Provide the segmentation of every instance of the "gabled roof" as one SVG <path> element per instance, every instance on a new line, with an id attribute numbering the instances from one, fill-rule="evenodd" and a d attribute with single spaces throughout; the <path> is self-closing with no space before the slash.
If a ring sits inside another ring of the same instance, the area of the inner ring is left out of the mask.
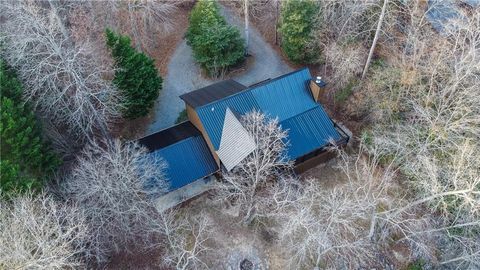
<path id="1" fill-rule="evenodd" d="M 149 155 L 152 155 L 155 159 L 160 158 L 167 162 L 167 167 L 165 172 L 166 176 L 170 183 L 169 191 L 174 190 L 210 175 L 218 171 L 218 167 L 206 143 L 198 130 L 188 121 L 187 121 L 138 140 L 139 143 L 147 147 L 150 151 Z"/>
<path id="2" fill-rule="evenodd" d="M 261 110 L 251 91 L 247 91 L 239 94 L 233 95 L 216 102 L 208 104 L 204 106 L 196 108 L 196 111 L 201 121 L 203 126 L 206 130 L 215 150 L 218 150 L 220 143 L 222 131 L 226 109 L 229 107 L 237 113 L 242 115 L 254 109 Z"/>
<path id="3" fill-rule="evenodd" d="M 340 134 L 335 129 L 331 120 L 321 106 L 317 106 L 305 112 L 280 122 L 281 128 L 288 131 L 288 138 L 291 146 L 287 148 L 287 156 L 291 159 L 296 159 L 328 144 L 329 140 L 338 141 L 341 139 Z"/>
<path id="4" fill-rule="evenodd" d="M 305 68 L 284 75 L 253 86 L 245 90 L 213 102 L 199 106 L 195 109 L 215 149 L 219 150 L 227 107 L 241 115 L 254 110 L 262 112 L 271 117 L 277 117 L 284 129 L 289 129 L 290 146 L 287 148 L 290 158 L 294 159 L 328 144 L 329 139 L 339 140 L 340 136 L 334 127 L 332 122 L 319 104 L 315 102 L 308 87 L 311 77 L 309 70 Z"/>
<path id="5" fill-rule="evenodd" d="M 222 163 L 229 172 L 232 169 L 237 165 L 250 154 L 255 150 L 256 146 L 254 139 L 250 136 L 248 132 L 242 125 L 239 120 L 229 108 L 227 108 L 223 127 L 222 131 L 222 135 L 220 145 L 217 153 Z"/>
<path id="6" fill-rule="evenodd" d="M 203 88 L 181 95 L 180 98 L 193 108 L 196 108 L 234 94 L 239 92 L 247 88 L 247 87 L 241 84 L 234 80 L 230 79 L 224 81 L 218 82 Z"/>

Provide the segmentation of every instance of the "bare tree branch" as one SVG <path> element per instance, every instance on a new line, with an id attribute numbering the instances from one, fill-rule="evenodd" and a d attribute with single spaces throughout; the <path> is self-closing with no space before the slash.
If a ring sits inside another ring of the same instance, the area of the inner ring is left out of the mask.
<path id="1" fill-rule="evenodd" d="M 112 72 L 111 67 L 103 65 L 95 55 L 95 45 L 87 41 L 83 43 L 74 43 L 66 31 L 63 20 L 59 17 L 59 7 L 53 5 L 53 9 L 49 9 L 40 3 L 32 1 L 12 2 L 13 1 L 1 2 L 2 13 L 9 18 L 3 24 L 1 38 L 4 43 L 2 55 L 8 63 L 16 68 L 25 87 L 24 94 L 25 99 L 32 102 L 35 106 L 44 116 L 57 125 L 64 125 L 77 140 L 91 139 L 94 131 L 106 133 L 108 129 L 108 123 L 114 118 L 118 116 L 119 95 L 117 91 L 105 77 Z M 69 5 L 63 5 L 61 9 L 67 9 Z"/>
<path id="2" fill-rule="evenodd" d="M 217 187 L 218 197 L 223 200 L 229 201 L 236 205 L 241 209 L 243 220 L 246 224 L 250 223 L 255 217 L 265 211 L 264 207 L 269 204 L 271 200 L 270 196 L 271 186 L 286 174 L 291 173 L 294 164 L 287 159 L 285 150 L 287 134 L 278 124 L 278 119 L 270 119 L 260 112 L 254 111 L 243 116 L 241 120 L 243 125 L 255 141 L 257 148 L 246 158 L 229 173 L 225 172 L 222 181 L 218 182 Z"/>
<path id="3" fill-rule="evenodd" d="M 65 197 L 74 201 L 83 209 L 89 222 L 90 246 L 91 250 L 89 255 L 101 262 L 112 252 L 125 251 L 131 251 L 132 246 L 138 248 L 138 244 L 156 241 L 157 234 L 156 211 L 151 197 L 166 192 L 167 186 L 162 168 L 165 168 L 164 161 L 145 154 L 146 150 L 135 144 L 123 144 L 117 140 L 112 142 L 93 143 L 84 150 L 70 176 L 67 176 L 63 185 L 63 193 Z"/>
<path id="4" fill-rule="evenodd" d="M 64 204 L 59 203 L 44 193 L 35 196 L 30 194 L 14 198 L 10 201 L 0 201 L 0 268 L 9 269 L 66 269 L 84 267 L 84 263 L 80 257 L 85 251 L 84 241 L 87 235 L 87 226 L 82 211 L 74 205 Z"/>

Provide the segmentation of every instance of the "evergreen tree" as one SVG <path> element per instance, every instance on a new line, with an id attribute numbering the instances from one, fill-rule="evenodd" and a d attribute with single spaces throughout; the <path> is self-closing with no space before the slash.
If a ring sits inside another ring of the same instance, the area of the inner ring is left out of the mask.
<path id="1" fill-rule="evenodd" d="M 196 4 L 191 13 L 189 19 L 189 27 L 186 34 L 187 42 L 192 48 L 195 60 L 211 75 L 215 76 L 232 66 L 240 62 L 244 59 L 245 49 L 245 45 L 238 29 L 227 24 L 225 20 L 220 14 L 218 4 L 213 0 L 199 0 Z"/>
<path id="2" fill-rule="evenodd" d="M 41 138 L 41 129 L 32 112 L 31 108 L 21 100 L 22 88 L 21 84 L 18 80 L 13 72 L 0 60 L 0 94 L 1 98 L 0 117 L 0 137 L 1 141 L 0 158 L 0 188 L 3 195 L 9 196 L 16 192 L 39 189 L 48 175 L 52 173 L 59 164 L 60 161 Z"/>
<path id="3" fill-rule="evenodd" d="M 203 34 L 204 29 L 218 24 L 226 24 L 225 20 L 220 14 L 219 8 L 217 4 L 214 0 L 199 0 L 194 7 L 191 12 L 189 16 L 189 26 L 187 30 L 186 36 L 188 42 L 196 36 Z"/>
<path id="4" fill-rule="evenodd" d="M 162 87 L 162 78 L 159 76 L 153 60 L 144 54 L 135 50 L 131 45 L 131 41 L 129 37 L 114 33 L 111 29 L 106 29 L 106 35 L 107 45 L 110 49 L 117 67 L 113 82 L 118 87 L 122 94 L 124 99 L 123 104 L 124 109 L 123 112 L 124 117 L 131 119 L 139 117 L 146 116 L 151 108 L 153 107 L 156 100 Z"/>
<path id="5" fill-rule="evenodd" d="M 316 3 L 312 0 L 288 0 L 282 3 L 281 22 L 280 32 L 282 36 L 282 42 L 281 47 L 290 60 L 295 63 L 311 63 L 318 59 L 318 51 L 314 48 L 310 48 L 307 46 L 313 42 L 312 34 L 315 22 L 315 16 L 319 9 Z"/>

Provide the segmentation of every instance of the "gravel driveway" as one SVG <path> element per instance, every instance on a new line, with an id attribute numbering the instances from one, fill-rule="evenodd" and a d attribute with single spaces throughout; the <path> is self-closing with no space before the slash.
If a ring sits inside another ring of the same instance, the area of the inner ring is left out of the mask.
<path id="1" fill-rule="evenodd" d="M 173 125 L 178 115 L 185 107 L 184 102 L 178 97 L 183 94 L 211 84 L 214 80 L 202 78 L 200 68 L 194 61 L 191 48 L 187 45 L 184 39 L 174 53 L 168 65 L 168 70 L 167 75 L 164 79 L 163 89 L 160 94 L 155 106 L 155 115 L 153 120 L 147 128 L 146 134 L 150 134 Z M 248 50 L 254 59 L 248 70 L 232 78 L 247 86 L 266 79 L 276 77 L 289 72 L 292 70 L 280 57 L 276 52 L 263 38 L 257 30 L 251 27 L 249 33 L 250 37 Z M 244 35 L 243 20 L 235 16 L 229 11 L 222 7 L 222 13 L 229 23 L 237 26 Z"/>

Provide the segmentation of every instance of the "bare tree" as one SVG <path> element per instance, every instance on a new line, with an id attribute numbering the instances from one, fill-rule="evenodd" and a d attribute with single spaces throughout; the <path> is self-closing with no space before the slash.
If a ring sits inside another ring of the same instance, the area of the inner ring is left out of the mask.
<path id="1" fill-rule="evenodd" d="M 218 182 L 217 189 L 220 198 L 227 201 L 231 202 L 239 207 L 243 221 L 247 224 L 251 222 L 257 215 L 260 215 L 265 205 L 271 201 L 269 190 L 272 185 L 285 174 L 291 173 L 293 166 L 292 162 L 288 161 L 285 150 L 287 134 L 278 124 L 278 119 L 271 119 L 259 112 L 253 111 L 243 116 L 241 120 L 242 124 L 252 137 L 256 144 L 256 149 L 229 173 L 225 172 L 222 181 Z"/>
<path id="2" fill-rule="evenodd" d="M 10 201 L 0 201 L 0 268 L 5 269 L 72 269 L 85 266 L 80 256 L 84 251 L 83 243 L 86 237 L 87 229 L 82 211 L 74 205 L 57 203 L 51 196 L 42 193 L 35 195 L 29 194 L 14 198 Z"/>
<path id="3" fill-rule="evenodd" d="M 164 247 L 166 253 L 163 259 L 163 263 L 170 266 L 175 267 L 175 269 L 204 269 L 208 267 L 202 258 L 210 251 L 206 244 L 211 235 L 210 223 L 205 213 L 201 212 L 193 215 L 189 210 L 178 210 L 172 209 L 160 214 L 160 227 L 165 240 L 160 245 Z"/>
<path id="4" fill-rule="evenodd" d="M 383 23 L 386 12 L 386 9 L 388 5 L 388 0 L 383 0 L 383 4 L 382 7 L 378 21 L 377 26 L 370 50 L 367 59 L 365 66 L 362 73 L 362 79 L 364 78 L 369 67 L 378 39 L 381 32 L 382 23 Z"/>
<path id="5" fill-rule="evenodd" d="M 141 242 L 147 245 L 156 239 L 158 230 L 155 217 L 157 215 L 151 196 L 156 196 L 166 191 L 167 186 L 162 169 L 165 167 L 164 161 L 151 155 L 146 155 L 146 151 L 135 144 L 122 144 L 119 140 L 110 142 L 94 143 L 86 148 L 78 159 L 77 165 L 63 183 L 63 192 L 65 197 L 77 203 L 84 211 L 89 222 L 90 245 L 91 250 L 89 255 L 101 262 L 105 259 L 107 255 L 120 250 L 129 252 L 133 246 L 137 248 Z"/>
<path id="6" fill-rule="evenodd" d="M 281 244 L 287 251 L 292 269 L 300 266 L 306 268 L 318 266 L 322 263 L 328 267 L 352 268 L 365 267 L 375 260 L 378 251 L 371 241 L 372 234 L 371 227 L 374 215 L 380 205 L 388 205 L 392 202 L 387 193 L 392 187 L 394 172 L 392 168 L 378 169 L 378 160 L 359 155 L 350 157 L 341 151 L 337 166 L 343 173 L 343 178 L 331 181 L 340 181 L 330 188 L 327 183 L 320 183 L 315 179 L 307 179 L 301 188 L 297 189 L 295 195 L 290 195 L 289 203 L 285 204 L 276 211 L 276 218 L 280 224 L 279 233 Z"/>
<path id="7" fill-rule="evenodd" d="M 221 1 L 223 5 L 227 6 L 239 15 L 244 17 L 244 27 L 246 43 L 246 50 L 248 51 L 249 42 L 250 22 L 250 18 L 257 22 L 256 26 L 264 33 L 275 31 L 275 41 L 277 36 L 276 29 L 278 24 L 279 12 L 280 1 L 276 0 L 257 0 L 253 1 L 245 0 L 235 0 L 231 1 Z"/>
<path id="8" fill-rule="evenodd" d="M 129 33 L 133 38 L 135 46 L 139 50 L 153 50 L 156 39 L 161 38 L 162 33 L 170 31 L 175 22 L 173 15 L 177 9 L 179 2 L 158 0 L 124 1 L 106 0 L 108 1 L 99 1 L 76 3 L 78 8 L 85 8 L 90 13 L 92 18 L 96 23 L 93 27 L 101 26 L 100 32 L 103 33 L 105 27 L 110 27 L 116 29 L 117 31 Z M 126 16 L 126 20 L 121 20 Z"/>
<path id="9" fill-rule="evenodd" d="M 339 83 L 340 88 L 344 86 L 344 82 L 356 75 L 358 71 L 357 61 L 361 61 L 362 71 L 364 68 L 367 55 L 370 59 L 373 55 L 373 49 L 368 55 L 365 45 L 370 39 L 374 32 L 375 34 L 374 40 L 377 44 L 379 36 L 386 37 L 390 37 L 388 31 L 384 31 L 381 25 L 388 26 L 394 25 L 390 21 L 391 14 L 390 9 L 386 7 L 392 4 L 387 1 L 376 0 L 362 1 L 355 1 L 342 0 L 338 1 L 319 1 L 319 11 L 316 16 L 316 24 L 310 45 L 310 49 L 314 49 L 322 48 L 325 54 L 326 62 L 325 68 L 329 67 L 333 69 L 335 82 L 337 78 L 343 82 Z M 337 53 L 345 53 L 339 57 Z"/>
<path id="10" fill-rule="evenodd" d="M 127 1 L 131 29 L 135 38 L 135 43 L 139 50 L 143 44 L 143 41 L 151 41 L 151 34 L 160 27 L 164 30 L 170 30 L 173 23 L 173 19 L 170 14 L 176 10 L 175 2 L 169 1 L 155 1 L 144 0 L 140 1 Z M 141 20 L 143 28 L 142 34 L 139 33 L 138 26 L 138 20 Z M 119 4 L 116 0 L 114 3 Z M 140 34 L 142 38 L 140 40 Z M 152 27 L 156 26 L 156 28 Z"/>
<path id="11" fill-rule="evenodd" d="M 443 212 L 447 217 L 452 198 L 462 214 L 478 216 L 479 198 L 479 168 L 475 165 L 480 162 L 478 137 L 480 133 L 479 106 L 480 99 L 475 90 L 480 84 L 478 73 L 480 69 L 479 52 L 480 36 L 478 32 L 480 13 L 476 12 L 468 21 L 455 22 L 455 27 L 449 27 L 448 38 L 438 41 L 429 40 L 431 32 L 420 29 L 409 30 L 409 41 L 415 44 L 415 52 L 405 52 L 402 61 L 412 63 L 408 73 L 417 78 L 405 82 L 401 76 L 391 78 L 387 83 L 397 85 L 395 91 L 389 97 L 403 106 L 374 107 L 380 111 L 395 110 L 393 114 L 401 110 L 406 117 L 399 120 L 392 117 L 381 118 L 379 127 L 374 130 L 374 143 L 386 153 L 398 155 L 401 170 L 412 178 L 411 183 L 418 192 L 420 200 L 434 200 L 432 207 Z M 390 116 L 392 111 L 384 114 Z M 420 44 L 426 42 L 426 47 Z M 436 43 L 428 46 L 428 43 Z"/>
<path id="12" fill-rule="evenodd" d="M 384 221 L 395 227 L 399 220 L 391 217 L 424 206 L 426 211 L 436 216 L 436 223 L 433 228 L 423 231 L 406 233 L 405 236 L 431 232 L 437 232 L 437 245 L 442 251 L 438 259 L 441 264 L 448 266 L 457 265 L 461 268 L 478 268 L 478 239 L 480 196 L 479 181 L 480 146 L 478 142 L 480 121 L 478 117 L 480 110 L 477 90 L 480 84 L 479 72 L 480 68 L 479 54 L 480 36 L 478 32 L 480 25 L 480 14 L 477 10 L 463 16 L 458 20 L 453 20 L 441 35 L 437 35 L 426 22 L 424 9 L 420 2 L 412 1 L 400 6 L 398 18 L 407 18 L 408 22 L 398 37 L 389 42 L 384 43 L 392 53 L 388 65 L 375 71 L 372 77 L 375 83 L 367 85 L 365 94 L 369 95 L 377 126 L 373 128 L 372 137 L 373 146 L 381 149 L 385 157 L 396 156 L 399 170 L 407 176 L 414 195 L 400 207 L 380 213 Z"/>
<path id="13" fill-rule="evenodd" d="M 87 40 L 82 43 L 74 43 L 65 27 L 62 14 L 70 7 L 67 3 L 57 7 L 52 1 L 50 7 L 36 1 L 23 1 L 19 2 L 7 1 L 0 4 L 2 12 L 7 18 L 2 25 L 1 34 L 4 43 L 2 55 L 8 63 L 16 68 L 25 87 L 24 94 L 25 99 L 32 102 L 43 115 L 57 125 L 63 125 L 68 129 L 69 133 L 79 140 L 91 138 L 94 131 L 107 132 L 109 122 L 118 115 L 119 94 L 106 78 L 112 71 L 111 67 L 99 61 L 100 57 L 96 56 L 95 51 L 96 46 Z"/>
<path id="14" fill-rule="evenodd" d="M 340 41 L 346 38 L 356 38 L 360 36 L 364 36 L 374 29 L 376 25 L 376 15 L 374 11 L 380 6 L 380 0 L 358 1 L 338 0 L 340 1 L 320 1 L 319 5 L 320 7 L 320 11 L 317 15 L 321 17 L 318 22 L 324 24 L 319 27 L 321 28 L 325 28 Z"/>
<path id="15" fill-rule="evenodd" d="M 324 52 L 327 65 L 331 68 L 333 72 L 333 76 L 329 79 L 334 83 L 340 87 L 344 87 L 351 81 L 353 77 L 361 74 L 364 61 L 364 56 L 366 52 L 363 46 L 349 45 L 344 45 L 334 42 L 332 42 L 326 47 Z"/>

